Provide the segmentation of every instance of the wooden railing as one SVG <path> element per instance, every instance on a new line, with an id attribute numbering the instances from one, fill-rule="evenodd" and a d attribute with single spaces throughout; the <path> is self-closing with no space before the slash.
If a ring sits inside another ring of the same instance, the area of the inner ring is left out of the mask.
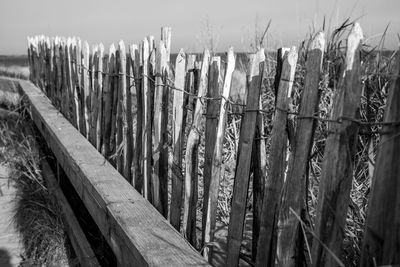
<path id="1" fill-rule="evenodd" d="M 34 121 L 45 125 L 41 132 L 48 138 L 58 159 L 66 170 L 73 184 L 121 261 L 156 262 L 157 253 L 167 256 L 174 253 L 162 245 L 174 241 L 170 249 L 181 250 L 179 260 L 189 260 L 199 263 L 187 247 L 154 212 L 140 194 L 146 199 L 179 231 L 211 261 L 214 248 L 218 205 L 218 190 L 223 172 L 224 137 L 229 116 L 234 116 L 229 106 L 239 106 L 229 98 L 236 61 L 233 49 L 228 50 L 226 57 L 212 56 L 206 49 L 199 61 L 195 54 L 187 55 L 181 49 L 174 62 L 170 63 L 171 30 L 163 27 L 160 42 L 156 45 L 152 36 L 146 38 L 138 45 L 133 44 L 128 47 L 121 41 L 116 49 L 112 44 L 107 54 L 102 44 L 94 47 L 90 53 L 89 45 L 77 38 L 51 38 L 40 36 L 29 39 L 29 59 L 32 82 L 41 89 L 51 102 L 65 117 L 42 114 L 43 110 L 33 112 Z M 362 91 L 360 53 L 363 35 L 359 25 L 355 24 L 348 38 L 345 60 L 335 93 L 333 110 L 330 119 L 318 116 L 320 80 L 325 47 L 324 33 L 317 34 L 310 44 L 304 69 L 305 75 L 299 112 L 292 112 L 290 107 L 298 55 L 295 48 L 278 50 L 275 86 L 275 104 L 268 152 L 265 137 L 265 120 L 262 115 L 269 112 L 259 103 L 267 88 L 264 83 L 268 60 L 263 49 L 252 55 L 247 74 L 246 105 L 240 104 L 241 122 L 232 195 L 225 262 L 227 266 L 236 266 L 239 261 L 246 215 L 248 211 L 249 181 L 252 176 L 253 219 L 252 238 L 252 262 L 259 266 L 275 265 L 294 266 L 301 260 L 305 240 L 298 237 L 309 231 L 314 239 L 308 253 L 314 266 L 343 265 L 340 256 L 353 173 L 352 163 L 360 125 L 382 122 L 362 122 L 359 118 L 360 100 Z M 378 208 L 380 204 L 400 199 L 399 193 L 387 185 L 391 183 L 399 183 L 400 174 L 393 161 L 399 158 L 400 149 L 391 150 L 399 145 L 397 113 L 399 81 L 396 75 L 390 94 L 384 126 L 390 133 L 383 137 L 375 169 L 371 208 L 369 214 L 363 253 L 363 263 L 369 266 L 374 258 L 383 264 L 395 259 L 395 254 L 384 254 L 381 249 L 391 242 L 386 228 L 396 212 L 393 205 Z M 319 121 L 329 124 L 320 180 L 315 230 L 311 231 L 304 221 L 309 160 L 316 126 Z M 33 107 L 44 101 L 42 94 L 39 101 L 34 95 L 40 93 L 26 82 L 24 91 L 31 96 Z M 197 209 L 199 202 L 199 191 L 203 191 L 201 238 L 199 238 Z M 119 240 L 140 243 L 133 246 L 114 243 Z M 199 156 L 202 136 L 205 135 L 204 152 Z M 127 181 L 120 179 L 113 166 Z M 203 168 L 199 167 L 199 159 L 204 160 Z M 93 145 L 85 145 L 84 137 Z M 50 102 L 46 102 L 46 109 L 51 109 Z M 82 134 L 72 128 L 67 120 Z M 145 248 L 156 251 L 140 251 Z M 156 241 L 163 239 L 158 247 Z"/>

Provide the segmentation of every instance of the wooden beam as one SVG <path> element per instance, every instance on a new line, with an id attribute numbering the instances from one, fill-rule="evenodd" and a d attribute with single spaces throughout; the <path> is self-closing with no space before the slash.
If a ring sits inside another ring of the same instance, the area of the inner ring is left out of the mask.
<path id="1" fill-rule="evenodd" d="M 62 167 L 115 254 L 121 266 L 210 266 L 180 235 L 158 212 L 155 208 L 136 191 L 132 187 L 78 131 L 52 106 L 50 102 L 40 90 L 28 81 L 20 81 L 20 87 L 29 104 L 33 120 L 56 157 L 58 162 Z"/>

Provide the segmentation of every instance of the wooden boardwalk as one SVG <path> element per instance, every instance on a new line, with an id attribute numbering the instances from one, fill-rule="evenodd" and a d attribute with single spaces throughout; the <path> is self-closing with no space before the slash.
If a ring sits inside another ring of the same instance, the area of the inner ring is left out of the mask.
<path id="1" fill-rule="evenodd" d="M 16 191 L 15 187 L 12 184 L 9 179 L 9 168 L 1 163 L 0 164 L 0 233 L 0 266 L 5 267 L 14 266 L 18 266 L 21 260 L 21 255 L 23 251 L 22 245 L 20 242 L 19 236 L 14 227 L 12 222 L 12 218 L 14 213 L 14 202 Z"/>

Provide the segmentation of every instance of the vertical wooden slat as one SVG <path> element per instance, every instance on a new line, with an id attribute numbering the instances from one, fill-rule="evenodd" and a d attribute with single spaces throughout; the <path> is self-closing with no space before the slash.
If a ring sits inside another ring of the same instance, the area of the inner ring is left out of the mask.
<path id="1" fill-rule="evenodd" d="M 60 38 L 57 36 L 55 39 L 54 48 L 55 54 L 54 52 L 55 62 L 55 96 L 56 96 L 54 100 L 56 108 L 61 109 L 62 91 L 62 77 L 61 66 L 60 47 Z"/>
<path id="2" fill-rule="evenodd" d="M 168 96 L 167 98 L 169 88 L 164 86 L 165 75 L 167 68 L 166 48 L 162 40 L 160 42 L 156 54 L 155 76 L 156 86 L 155 84 L 154 101 L 153 144 L 153 150 L 154 172 L 152 176 L 152 196 L 153 204 L 162 215 L 167 218 L 168 210 L 168 198 L 164 199 L 168 196 L 168 156 L 166 146 L 166 127 L 168 120 Z"/>
<path id="3" fill-rule="evenodd" d="M 66 80 L 65 61 L 65 38 L 61 38 L 59 48 L 60 61 L 61 83 L 60 92 L 61 92 L 60 96 L 61 96 L 60 100 L 61 104 L 61 111 L 64 116 L 69 120 L 69 117 L 67 111 L 68 96 L 67 93 L 68 92 L 66 84 Z"/>
<path id="4" fill-rule="evenodd" d="M 143 109 L 142 132 L 142 144 L 143 178 L 143 189 L 145 198 L 149 199 L 151 194 L 150 187 L 150 182 L 152 169 L 151 162 L 151 103 L 149 85 L 149 62 L 148 64 L 149 56 L 149 41 L 145 38 L 142 43 L 142 57 L 143 63 L 142 76 L 142 105 Z"/>
<path id="5" fill-rule="evenodd" d="M 110 155 L 111 151 L 110 143 L 111 135 L 112 110 L 113 104 L 113 79 L 112 75 L 114 66 L 115 48 L 114 44 L 111 44 L 107 58 L 104 62 L 106 62 L 104 65 L 104 71 L 108 74 L 104 76 L 104 90 L 103 94 L 104 102 L 104 124 L 103 147 L 103 155 L 108 159 Z"/>
<path id="6" fill-rule="evenodd" d="M 399 236 L 400 230 L 400 148 L 399 123 L 390 124 L 390 122 L 400 122 L 400 54 L 398 50 L 395 65 L 394 72 L 385 110 L 384 122 L 389 123 L 381 129 L 385 133 L 381 138 L 378 151 L 372 183 L 372 187 L 370 199 L 368 203 L 368 210 L 362 252 L 361 266 L 380 266 L 400 263 L 400 240 Z"/>
<path id="7" fill-rule="evenodd" d="M 131 55 L 131 63 L 133 70 L 133 74 L 135 78 L 136 102 L 136 130 L 135 139 L 134 162 L 133 161 L 134 169 L 134 174 L 135 180 L 133 181 L 135 189 L 142 194 L 143 185 L 142 158 L 142 125 L 143 118 L 142 91 L 141 66 L 140 54 L 142 49 L 136 45 L 132 48 Z"/>
<path id="8" fill-rule="evenodd" d="M 287 118 L 287 112 L 289 104 L 289 98 L 291 94 L 298 55 L 294 46 L 289 52 L 285 54 L 282 63 L 281 77 L 280 77 L 275 113 L 271 135 L 270 155 L 274 155 L 269 160 L 269 167 L 263 199 L 263 205 L 261 219 L 260 231 L 257 249 L 256 266 L 270 266 L 274 261 L 276 241 L 275 232 L 277 220 L 279 200 L 284 181 L 284 175 L 286 167 L 287 131 L 286 132 Z"/>
<path id="9" fill-rule="evenodd" d="M 210 54 L 206 48 L 203 55 L 203 62 L 201 70 L 200 82 L 199 84 L 193 122 L 190 129 L 187 144 L 185 158 L 185 173 L 183 213 L 183 229 L 187 238 L 192 245 L 196 245 L 196 212 L 197 192 L 198 154 L 198 146 L 200 141 L 201 125 L 201 120 L 204 101 L 200 98 L 206 96 L 207 91 Z"/>
<path id="10" fill-rule="evenodd" d="M 277 227 L 277 261 L 286 266 L 298 266 L 303 265 L 302 259 L 304 245 L 301 241 L 304 234 L 300 232 L 300 223 L 290 209 L 300 216 L 305 210 L 306 184 L 309 156 L 312 148 L 314 132 L 316 124 L 316 120 L 311 118 L 316 114 L 318 109 L 319 95 L 319 85 L 325 42 L 325 37 L 323 32 L 319 32 L 314 38 L 309 49 L 305 66 L 306 69 L 304 90 L 302 95 L 298 120 L 292 154 L 289 164 L 286 181 L 283 189 L 279 219 Z"/>
<path id="11" fill-rule="evenodd" d="M 180 229 L 180 222 L 181 216 L 183 184 L 182 163 L 183 155 L 182 151 L 183 143 L 183 128 L 184 92 L 176 90 L 173 90 L 172 119 L 173 123 L 172 134 L 172 152 L 173 156 L 172 175 L 172 191 L 171 196 L 170 219 L 171 224 L 179 231 Z M 184 90 L 185 82 L 185 74 L 186 57 L 182 48 L 177 55 L 175 66 L 175 74 L 174 87 Z"/>
<path id="12" fill-rule="evenodd" d="M 117 113 L 117 130 L 116 141 L 117 153 L 116 157 L 117 169 L 121 174 L 124 174 L 125 153 L 127 152 L 125 147 L 126 143 L 127 122 L 126 119 L 126 76 L 126 55 L 124 41 L 120 41 L 117 52 L 117 63 L 118 85 L 118 90 Z"/>
<path id="13" fill-rule="evenodd" d="M 255 56 L 251 70 L 251 81 L 249 91 L 247 98 L 247 105 L 242 122 L 239 141 L 237 163 L 236 167 L 231 210 L 229 227 L 228 232 L 228 240 L 227 257 L 226 262 L 227 266 L 234 266 L 238 265 L 239 259 L 239 255 L 243 232 L 247 198 L 250 170 L 250 161 L 251 157 L 253 140 L 255 131 L 257 114 L 258 113 L 253 111 L 258 109 L 261 90 L 262 77 L 264 70 L 264 65 L 265 61 L 264 54 L 264 50 L 260 49 Z"/>
<path id="14" fill-rule="evenodd" d="M 85 41 L 83 44 L 81 52 L 81 100 L 80 98 L 81 104 L 81 116 L 83 122 L 81 126 L 82 127 L 81 132 L 88 139 L 89 129 L 90 129 L 89 124 L 89 118 L 90 98 L 90 94 L 89 63 L 89 44 Z"/>
<path id="15" fill-rule="evenodd" d="M 319 188 L 315 231 L 316 237 L 313 241 L 312 254 L 313 266 L 332 266 L 343 265 L 336 259 L 340 256 L 346 218 L 350 197 L 353 173 L 352 160 L 357 141 L 358 124 L 352 121 L 359 118 L 359 111 L 361 91 L 360 60 L 361 39 L 363 38 L 361 27 L 356 23 L 353 27 L 348 37 L 346 57 L 346 67 L 343 74 L 336 93 L 336 97 L 331 117 L 332 120 L 340 120 L 339 123 L 330 123 L 328 127 L 329 133 L 326 142 L 321 178 Z M 330 253 L 323 247 L 325 246 L 329 247 Z M 332 253 L 338 256 L 333 257 Z"/>
<path id="16" fill-rule="evenodd" d="M 51 98 L 52 84 L 52 68 L 53 64 L 52 59 L 52 55 L 51 42 L 49 37 L 47 37 L 46 40 L 46 73 L 47 71 L 46 80 L 46 93 L 48 98 Z"/>
<path id="17" fill-rule="evenodd" d="M 72 78 L 71 59 L 70 48 L 72 44 L 72 39 L 68 37 L 66 44 L 64 48 L 64 63 L 66 75 L 66 83 L 67 93 L 68 97 L 66 107 L 69 121 L 73 124 L 75 119 L 74 116 L 73 107 L 72 102 L 73 104 L 73 89 Z"/>
<path id="18" fill-rule="evenodd" d="M 84 121 L 84 117 L 82 117 L 82 108 L 83 110 L 82 103 L 82 87 L 81 82 L 82 72 L 81 45 L 81 40 L 78 38 L 76 38 L 76 45 L 74 50 L 75 72 L 75 85 L 74 94 L 76 111 L 77 123 L 77 128 L 83 135 Z"/>
<path id="19" fill-rule="evenodd" d="M 221 102 L 219 106 L 218 125 L 217 123 L 215 142 L 212 152 L 211 170 L 210 183 L 207 195 L 204 198 L 204 203 L 205 207 L 203 210 L 203 243 L 207 246 L 208 243 L 213 241 L 216 222 L 217 207 L 218 201 L 218 195 L 220 179 L 222 175 L 222 157 L 224 136 L 226 125 L 227 111 L 226 107 L 230 92 L 231 87 L 232 75 L 235 68 L 235 57 L 232 47 L 228 51 L 224 83 L 223 85 Z M 204 255 L 210 262 L 212 255 L 212 248 L 205 247 L 204 251 Z"/>
<path id="20" fill-rule="evenodd" d="M 203 200 L 202 223 L 202 247 L 205 242 L 204 240 L 206 224 L 206 220 L 208 207 L 210 184 L 212 178 L 212 174 L 213 154 L 215 146 L 217 132 L 218 116 L 219 108 L 222 101 L 218 99 L 220 96 L 220 85 L 219 80 L 221 69 L 221 58 L 215 56 L 211 58 L 209 74 L 208 92 L 207 97 L 212 98 L 207 100 L 206 118 L 205 131 L 205 147 L 204 158 L 203 181 Z M 204 252 L 205 256 L 207 253 L 205 250 Z M 218 191 L 218 185 L 217 188 Z"/>
<path id="21" fill-rule="evenodd" d="M 98 62 L 96 70 L 96 74 L 97 80 L 96 79 L 97 89 L 97 96 L 96 107 L 97 111 L 96 130 L 96 147 L 99 152 L 103 151 L 102 150 L 102 144 L 103 126 L 102 128 L 103 120 L 103 108 L 104 110 L 103 103 L 103 72 L 104 50 L 104 45 L 100 42 L 98 49 Z"/>
<path id="22" fill-rule="evenodd" d="M 96 138 L 97 112 L 97 97 L 98 85 L 97 81 L 98 73 L 99 60 L 98 50 L 98 46 L 94 45 L 92 48 L 92 53 L 90 57 L 90 70 L 89 74 L 90 78 L 90 99 L 89 122 L 90 127 L 89 132 L 89 140 L 92 145 L 96 147 Z"/>
<path id="23" fill-rule="evenodd" d="M 119 85 L 118 64 L 117 60 L 118 56 L 117 53 L 119 52 L 115 49 L 115 55 L 112 59 L 111 57 L 110 66 L 112 70 L 110 82 L 111 86 L 110 89 L 112 93 L 112 108 L 111 121 L 110 144 L 110 149 L 111 155 L 110 160 L 112 165 L 116 168 L 116 161 L 118 156 L 117 149 L 118 149 L 117 144 L 117 115 L 118 111 L 119 91 Z"/>

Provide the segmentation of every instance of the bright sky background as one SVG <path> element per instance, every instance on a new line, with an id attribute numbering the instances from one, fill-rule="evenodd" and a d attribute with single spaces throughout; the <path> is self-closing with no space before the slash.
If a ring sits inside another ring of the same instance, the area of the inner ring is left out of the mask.
<path id="1" fill-rule="evenodd" d="M 198 1 L 184 0 L 149 0 L 145 1 L 123 0 L 106 1 L 98 0 L 0 0 L 0 54 L 26 54 L 26 36 L 39 34 L 69 36 L 77 35 L 91 43 L 102 42 L 108 47 L 112 42 L 118 43 L 121 38 L 127 43 L 136 43 L 148 35 L 154 35 L 157 41 L 160 37 L 160 27 L 164 25 L 172 27 L 172 50 L 177 51 L 181 47 L 189 51 L 201 51 L 208 39 L 207 28 L 212 29 L 218 51 L 225 51 L 229 45 L 233 45 L 236 51 L 248 51 L 250 43 L 254 40 L 256 27 L 261 33 L 270 18 L 272 22 L 267 39 L 267 49 L 274 49 L 280 46 L 299 45 L 314 24 L 318 28 L 322 27 L 323 17 L 326 16 L 328 25 L 336 26 L 349 16 L 353 19 L 358 17 L 368 42 L 375 44 L 380 40 L 380 36 L 389 22 L 390 24 L 385 46 L 392 49 L 398 46 L 397 33 L 400 33 L 400 0 L 256 0 L 204 0 Z"/>

